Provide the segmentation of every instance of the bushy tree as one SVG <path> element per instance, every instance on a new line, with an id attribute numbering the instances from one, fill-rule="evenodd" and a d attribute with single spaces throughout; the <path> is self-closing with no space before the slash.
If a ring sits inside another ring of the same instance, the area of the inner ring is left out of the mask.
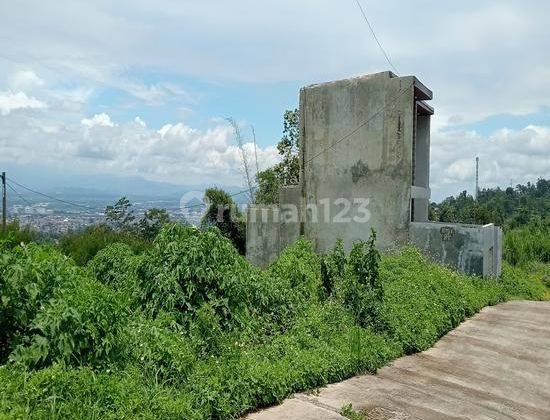
<path id="1" fill-rule="evenodd" d="M 281 187 L 287 185 L 296 185 L 299 181 L 299 171 L 300 167 L 299 156 L 299 128 L 300 126 L 298 109 L 285 111 L 283 122 L 283 135 L 277 146 L 278 151 L 282 159 L 279 163 L 272 167 L 258 173 L 256 177 L 258 187 L 255 194 L 255 202 L 259 204 L 276 204 L 279 200 L 278 195 Z"/>
<path id="2" fill-rule="evenodd" d="M 201 225 L 204 229 L 210 226 L 216 226 L 226 238 L 229 238 L 240 254 L 244 255 L 246 251 L 246 225 L 243 215 L 230 195 L 225 191 L 219 188 L 208 188 L 205 192 L 205 199 L 208 203 L 208 207 L 201 221 Z"/>
<path id="3" fill-rule="evenodd" d="M 115 229 L 123 231 L 129 231 L 133 229 L 133 225 L 135 220 L 135 216 L 130 201 L 126 197 L 122 197 L 113 205 L 107 206 L 105 212 L 105 218 L 108 224 L 112 225 Z"/>
<path id="4" fill-rule="evenodd" d="M 140 236 L 147 240 L 153 240 L 157 235 L 162 227 L 166 224 L 170 222 L 170 218 L 168 212 L 164 209 L 152 208 L 147 210 L 144 214 L 143 218 L 140 219 L 137 225 L 138 231 Z"/>

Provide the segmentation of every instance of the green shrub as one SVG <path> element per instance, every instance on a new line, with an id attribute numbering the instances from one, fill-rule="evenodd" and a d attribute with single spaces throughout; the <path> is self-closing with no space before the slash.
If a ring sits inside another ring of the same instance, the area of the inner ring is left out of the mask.
<path id="1" fill-rule="evenodd" d="M 27 244 L 37 240 L 39 235 L 33 230 L 29 226 L 21 227 L 18 220 L 13 220 L 7 224 L 6 232 L 4 233 L 0 228 L 0 251 L 9 250 L 19 245 L 23 244 Z"/>
<path id="2" fill-rule="evenodd" d="M 364 372 L 372 372 L 397 357 L 429 347 L 441 336 L 484 307 L 512 298 L 541 299 L 546 291 L 542 283 L 549 273 L 538 267 L 536 277 L 527 274 L 524 267 L 504 266 L 502 278 L 497 281 L 466 276 L 429 262 L 414 248 L 378 257 L 373 241 L 357 244 L 347 256 L 341 244 L 323 258 L 315 255 L 312 244 L 302 239 L 286 249 L 277 261 L 264 271 L 252 267 L 217 229 L 202 230 L 170 224 L 163 228 L 149 251 L 137 256 L 126 244 L 113 244 L 98 253 L 84 270 L 52 248 L 33 245 L 18 248 L 0 255 L 0 275 L 2 298 L 2 327 L 11 328 L 5 349 L 15 363 L 0 368 L 0 416 L 34 418 L 234 418 L 259 407 L 276 403 L 295 392 L 314 388 Z"/>
<path id="3" fill-rule="evenodd" d="M 83 365 L 98 366 L 103 365 L 118 355 L 120 349 L 116 347 L 116 336 L 124 328 L 128 314 L 128 303 L 124 296 L 94 280 L 82 276 L 78 282 L 56 289 L 52 298 L 45 302 L 30 325 L 32 334 L 12 352 L 10 359 L 33 367 L 47 366 L 54 362 L 62 362 L 69 365 L 79 366 Z"/>
<path id="4" fill-rule="evenodd" d="M 140 296 L 139 285 L 137 274 L 139 267 L 143 260 L 141 255 L 136 256 L 129 245 L 122 243 L 116 243 L 110 245 L 99 251 L 87 265 L 88 270 L 92 276 L 98 281 L 109 286 L 118 291 L 125 293 L 132 302 L 132 306 L 136 306 Z"/>
<path id="5" fill-rule="evenodd" d="M 2 393 L 0 397 L 0 418 L 24 418 L 41 419 L 45 418 L 76 419 L 101 419 L 164 418 L 168 419 L 177 418 L 193 419 L 204 418 L 198 409 L 191 407 L 191 396 L 173 387 L 168 387 L 144 377 L 138 370 L 130 369 L 121 374 L 115 374 L 110 371 L 98 372 L 86 367 L 75 369 L 67 369 L 61 365 L 56 365 L 41 370 L 28 372 L 21 368 L 10 366 L 0 367 L 0 382 L 2 386 Z"/>
<path id="6" fill-rule="evenodd" d="M 497 283 L 490 280 L 482 281 L 459 274 L 436 264 L 428 262 L 417 250 L 411 248 L 385 257 L 382 261 L 380 274 L 384 287 L 384 303 L 381 316 L 391 335 L 402 344 L 406 354 L 426 349 L 445 333 L 460 323 L 466 316 L 470 316 L 486 305 L 498 303 L 502 298 Z"/>
<path id="7" fill-rule="evenodd" d="M 537 274 L 537 271 L 532 265 L 529 271 L 521 268 L 512 266 L 504 262 L 502 270 L 502 274 L 500 282 L 505 294 L 508 299 L 514 298 L 518 299 L 541 300 L 544 298 L 545 291 L 544 276 L 540 276 L 540 270 Z M 548 270 L 548 265 L 546 265 L 546 269 Z M 539 279 L 536 278 L 539 273 Z"/>
<path id="8" fill-rule="evenodd" d="M 174 383 L 183 383 L 191 372 L 197 357 L 193 344 L 183 328 L 168 313 L 162 313 L 155 319 L 148 318 L 141 315 L 132 318 L 124 330 L 118 337 L 119 342 L 118 346 L 122 349 L 121 367 L 130 366 L 140 370 L 144 375 L 159 381 Z"/>
<path id="9" fill-rule="evenodd" d="M 29 244 L 28 246 L 18 247 L 11 251 L 0 254 L 0 359 L 4 360 L 12 349 L 20 343 L 29 335 L 32 322 L 45 303 L 52 297 L 57 287 L 79 282 L 83 275 L 82 271 L 76 267 L 72 261 L 51 247 Z"/>
<path id="10" fill-rule="evenodd" d="M 350 253 L 344 264 L 344 275 L 337 286 L 337 294 L 354 316 L 358 324 L 363 327 L 372 326 L 377 330 L 381 330 L 385 328 L 380 315 L 381 307 L 383 302 L 384 292 L 379 276 L 379 267 L 380 255 L 375 246 L 376 235 L 374 229 L 368 242 L 359 241 L 354 244 Z M 335 252 L 340 252 L 336 248 Z"/>
<path id="11" fill-rule="evenodd" d="M 207 303 L 212 306 L 224 324 L 230 323 L 234 318 L 246 313 L 251 305 L 250 296 L 246 286 L 253 281 L 256 272 L 244 258 L 239 255 L 229 240 L 222 235 L 217 228 L 210 228 L 203 231 L 196 228 L 177 224 L 171 224 L 164 227 L 155 240 L 151 250 L 144 255 L 144 260 L 138 271 L 138 277 L 142 304 L 153 314 L 161 310 L 177 311 L 187 318 Z"/>

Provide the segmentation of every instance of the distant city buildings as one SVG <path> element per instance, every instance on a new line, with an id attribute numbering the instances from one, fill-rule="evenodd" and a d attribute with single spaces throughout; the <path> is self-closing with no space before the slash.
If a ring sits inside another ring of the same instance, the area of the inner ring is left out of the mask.
<path id="1" fill-rule="evenodd" d="M 8 218 L 11 220 L 18 220 L 21 226 L 29 226 L 33 229 L 43 234 L 54 237 L 60 236 L 69 232 L 82 230 L 87 227 L 105 222 L 104 212 L 105 208 L 104 202 L 81 209 L 70 206 L 63 206 L 58 203 L 42 202 L 33 204 L 22 204 L 18 203 L 11 206 L 8 211 Z M 202 213 L 198 207 L 196 211 L 186 212 L 185 217 L 178 206 L 158 206 L 162 203 L 145 201 L 132 205 L 137 218 L 140 218 L 148 208 L 156 207 L 165 208 L 172 220 L 189 223 L 195 225 L 200 224 Z"/>

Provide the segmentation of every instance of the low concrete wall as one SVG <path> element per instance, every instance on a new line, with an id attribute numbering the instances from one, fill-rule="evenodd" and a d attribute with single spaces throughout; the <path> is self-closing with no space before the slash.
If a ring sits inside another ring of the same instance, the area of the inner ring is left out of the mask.
<path id="1" fill-rule="evenodd" d="M 491 224 L 483 226 L 479 225 L 471 225 L 429 222 L 411 222 L 410 227 L 410 242 L 424 252 L 429 258 L 468 274 L 477 275 L 485 277 L 499 277 L 501 270 L 502 238 L 502 229 Z"/>

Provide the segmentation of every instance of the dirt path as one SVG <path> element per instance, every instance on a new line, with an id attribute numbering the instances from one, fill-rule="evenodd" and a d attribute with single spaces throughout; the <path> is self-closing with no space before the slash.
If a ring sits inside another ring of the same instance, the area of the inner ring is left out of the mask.
<path id="1" fill-rule="evenodd" d="M 286 400 L 280 405 L 249 415 L 249 419 L 261 420 L 274 419 L 344 419 L 339 413 L 344 405 L 351 403 L 354 409 L 365 414 L 367 419 L 456 419 L 461 418 L 484 419 L 550 419 L 550 302 L 515 301 L 487 308 L 442 338 L 433 348 L 418 354 L 400 358 L 374 375 L 358 376 L 322 389 L 317 394 L 298 394 Z"/>

